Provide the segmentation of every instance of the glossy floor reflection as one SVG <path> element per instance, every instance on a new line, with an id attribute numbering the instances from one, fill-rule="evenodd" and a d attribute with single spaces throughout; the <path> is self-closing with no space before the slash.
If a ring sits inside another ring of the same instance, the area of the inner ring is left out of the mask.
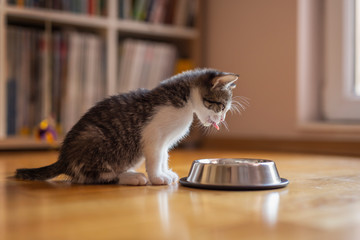
<path id="1" fill-rule="evenodd" d="M 171 168 L 182 177 L 186 177 L 194 159 L 224 157 L 235 158 L 264 158 L 274 160 L 281 176 L 291 180 L 287 188 L 261 191 L 217 191 L 188 188 L 179 185 L 132 187 L 112 185 L 73 185 L 59 178 L 54 181 L 40 182 L 20 181 L 10 178 L 16 168 L 41 166 L 56 161 L 57 152 L 0 153 L 0 239 L 217 239 L 360 239 L 360 197 L 358 193 L 360 188 L 360 158 L 350 157 L 293 154 L 244 152 L 176 151 L 171 153 Z"/>

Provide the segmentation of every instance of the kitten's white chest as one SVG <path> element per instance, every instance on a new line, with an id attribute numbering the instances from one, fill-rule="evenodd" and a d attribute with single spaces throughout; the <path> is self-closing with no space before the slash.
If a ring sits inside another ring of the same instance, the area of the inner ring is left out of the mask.
<path id="1" fill-rule="evenodd" d="M 162 106 L 157 109 L 156 113 L 150 123 L 144 128 L 143 133 L 143 139 L 153 139 L 153 141 L 156 141 L 156 145 L 160 144 L 169 148 L 175 144 L 188 133 L 191 124 L 193 119 L 193 112 L 191 106 L 186 106 L 182 108 L 176 108 L 172 106 Z"/>

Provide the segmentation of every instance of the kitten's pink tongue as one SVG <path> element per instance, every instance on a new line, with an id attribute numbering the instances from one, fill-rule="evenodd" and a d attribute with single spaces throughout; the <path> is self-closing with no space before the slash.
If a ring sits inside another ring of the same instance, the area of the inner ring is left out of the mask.
<path id="1" fill-rule="evenodd" d="M 213 127 L 217 129 L 218 130 L 219 130 L 219 126 L 214 122 L 212 122 Z"/>

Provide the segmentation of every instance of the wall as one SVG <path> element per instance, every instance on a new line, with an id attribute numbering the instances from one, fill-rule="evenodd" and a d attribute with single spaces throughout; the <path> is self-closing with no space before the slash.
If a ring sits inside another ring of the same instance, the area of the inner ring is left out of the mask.
<path id="1" fill-rule="evenodd" d="M 204 60 L 205 66 L 240 74 L 235 94 L 250 98 L 251 103 L 247 110 L 241 115 L 228 115 L 227 120 L 230 131 L 220 131 L 214 136 L 227 137 L 250 138 L 298 138 L 304 136 L 297 131 L 296 120 L 296 60 L 297 4 L 296 0 L 206 0 L 206 5 L 204 25 Z"/>

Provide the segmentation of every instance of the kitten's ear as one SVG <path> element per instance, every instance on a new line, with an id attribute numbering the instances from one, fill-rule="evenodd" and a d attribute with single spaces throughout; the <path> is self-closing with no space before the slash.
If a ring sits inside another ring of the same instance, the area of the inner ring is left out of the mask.
<path id="1" fill-rule="evenodd" d="M 210 89 L 214 89 L 220 87 L 229 87 L 232 89 L 236 87 L 235 83 L 234 82 L 238 79 L 239 75 L 235 74 L 225 74 L 227 75 L 223 75 L 215 77 L 212 81 L 212 88 Z"/>

